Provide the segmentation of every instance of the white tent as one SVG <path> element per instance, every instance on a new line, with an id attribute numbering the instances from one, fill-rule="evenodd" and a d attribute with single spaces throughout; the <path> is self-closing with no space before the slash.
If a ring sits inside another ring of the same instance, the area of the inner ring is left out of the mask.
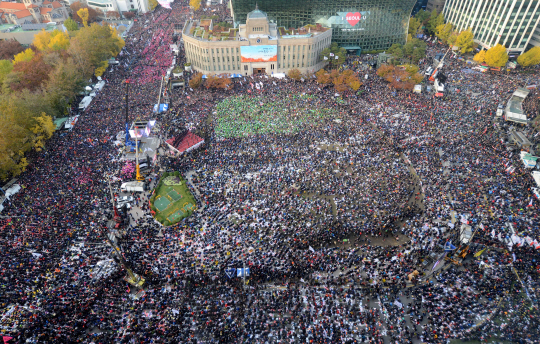
<path id="1" fill-rule="evenodd" d="M 538 187 L 540 187 L 540 172 L 538 171 L 534 171 L 531 173 Z"/>

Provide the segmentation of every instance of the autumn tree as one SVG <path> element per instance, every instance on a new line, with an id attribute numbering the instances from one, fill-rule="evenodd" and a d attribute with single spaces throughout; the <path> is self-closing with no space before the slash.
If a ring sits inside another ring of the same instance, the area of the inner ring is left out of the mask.
<path id="1" fill-rule="evenodd" d="M 202 78 L 202 73 L 196 72 L 193 76 L 189 81 L 189 85 L 192 89 L 196 89 L 200 87 L 202 83 L 203 79 Z"/>
<path id="2" fill-rule="evenodd" d="M 121 17 L 120 13 L 116 11 L 107 11 L 106 13 L 106 17 L 109 18 L 120 19 Z"/>
<path id="3" fill-rule="evenodd" d="M 79 27 L 76 21 L 71 18 L 68 18 L 65 22 L 64 20 L 64 25 L 69 32 L 71 32 L 79 30 Z"/>
<path id="4" fill-rule="evenodd" d="M 302 78 L 302 74 L 301 73 L 298 69 L 294 68 L 292 69 L 291 69 L 287 72 L 287 76 L 292 79 L 297 81 L 301 79 Z"/>
<path id="5" fill-rule="evenodd" d="M 193 9 L 195 11 L 199 10 L 201 6 L 201 0 L 190 0 L 189 5 L 190 3 L 190 5 Z"/>
<path id="6" fill-rule="evenodd" d="M 94 74 L 97 76 L 101 77 L 104 73 L 108 67 L 109 65 L 108 59 L 100 63 L 95 70 Z"/>
<path id="7" fill-rule="evenodd" d="M 499 44 L 496 45 L 488 50 L 487 51 L 485 55 L 485 61 L 489 66 L 494 67 L 501 67 L 505 66 L 508 60 L 508 55 L 505 47 Z"/>
<path id="8" fill-rule="evenodd" d="M 53 51 L 66 50 L 69 44 L 70 39 L 67 33 L 60 31 L 56 29 L 51 32 L 45 31 L 43 28 L 39 33 L 34 36 L 33 44 L 38 50 L 43 51 Z"/>
<path id="9" fill-rule="evenodd" d="M 98 20 L 98 18 L 101 14 L 101 13 L 92 8 L 91 8 L 79 1 L 76 1 L 70 5 L 70 7 L 72 14 L 73 20 L 80 24 L 83 24 L 83 19 L 79 16 L 78 11 L 83 8 L 86 8 L 88 12 L 87 23 L 88 24 L 92 23 Z"/>
<path id="10" fill-rule="evenodd" d="M 473 60 L 479 63 L 484 63 L 486 58 L 486 51 L 484 50 L 482 50 L 476 54 L 473 58 Z"/>
<path id="11" fill-rule="evenodd" d="M 14 56 L 13 63 L 14 65 L 18 63 L 26 61 L 30 61 L 35 55 L 34 51 L 31 49 L 27 49 L 22 52 Z"/>
<path id="12" fill-rule="evenodd" d="M 533 47 L 525 53 L 519 56 L 517 60 L 517 61 L 521 66 L 525 67 L 537 65 L 540 63 L 540 47 Z"/>
<path id="13" fill-rule="evenodd" d="M 15 40 L 8 39 L 6 40 L 0 40 L 0 59 L 3 60 L 8 60 L 13 59 L 14 56 L 20 53 L 25 50 L 23 46 L 17 41 Z"/>
<path id="14" fill-rule="evenodd" d="M 231 79 L 229 78 L 221 78 L 217 76 L 210 76 L 206 79 L 205 83 L 205 87 L 208 89 L 212 88 L 213 89 L 227 89 L 231 83 Z"/>
<path id="15" fill-rule="evenodd" d="M 386 80 L 390 85 L 392 87 L 396 89 L 401 89 L 412 90 L 415 84 L 417 84 L 421 82 L 423 78 L 421 74 L 418 73 L 418 67 L 413 65 L 406 65 L 397 67 L 389 65 L 382 65 L 377 71 L 378 75 Z"/>
<path id="16" fill-rule="evenodd" d="M 135 17 L 135 13 L 134 13 L 130 11 L 127 11 L 122 13 L 125 18 L 128 19 L 133 19 Z"/>
<path id="17" fill-rule="evenodd" d="M 331 80 L 330 75 L 326 70 L 322 69 L 319 70 L 319 71 L 315 73 L 315 75 L 319 84 L 327 84 L 331 83 Z"/>
<path id="18" fill-rule="evenodd" d="M 157 0 L 149 0 L 149 6 L 151 11 L 155 9 L 158 5 L 158 4 Z"/>
<path id="19" fill-rule="evenodd" d="M 467 29 L 469 30 L 463 31 L 457 36 L 455 43 L 455 45 L 459 47 L 461 53 L 464 54 L 473 51 L 474 39 L 474 35 L 471 28 Z"/>
<path id="20" fill-rule="evenodd" d="M 442 24 L 436 27 L 435 33 L 438 38 L 444 43 L 446 44 L 448 43 L 448 39 L 451 35 L 453 32 L 453 25 L 450 23 L 445 23 L 447 24 Z"/>
<path id="21" fill-rule="evenodd" d="M 38 54 L 28 61 L 23 61 L 15 64 L 12 73 L 17 73 L 17 82 L 12 82 L 10 85 L 11 90 L 17 92 L 25 88 L 31 91 L 37 90 L 49 77 L 49 73 L 52 69 L 52 67 L 44 62 L 42 54 Z"/>
<path id="22" fill-rule="evenodd" d="M 86 27 L 88 26 L 88 22 L 89 14 L 88 8 L 82 8 L 77 11 L 77 14 L 81 20 L 84 27 Z"/>
<path id="23" fill-rule="evenodd" d="M 24 90 L 18 93 L 4 94 L 0 96 L 0 179 L 4 179 L 11 176 L 15 176 L 23 172 L 28 163 L 24 155 L 28 151 L 33 149 L 40 150 L 43 146 L 45 139 L 50 138 L 54 130 L 54 125 L 51 117 L 46 114 L 50 109 L 44 96 L 38 92 L 31 92 L 28 90 Z"/>
<path id="24" fill-rule="evenodd" d="M 315 74 L 317 78 L 317 82 L 320 84 L 333 84 L 336 91 L 341 93 L 351 89 L 355 91 L 359 89 L 362 84 L 359 79 L 356 73 L 351 70 L 347 69 L 340 73 L 339 71 L 335 69 L 328 72 L 322 69 Z"/>

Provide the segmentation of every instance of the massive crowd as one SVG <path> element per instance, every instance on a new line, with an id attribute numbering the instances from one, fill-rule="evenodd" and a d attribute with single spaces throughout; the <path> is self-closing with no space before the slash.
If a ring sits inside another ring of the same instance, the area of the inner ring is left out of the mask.
<path id="1" fill-rule="evenodd" d="M 147 280 L 143 290 L 137 290 L 122 279 L 126 272 L 111 259 L 111 248 L 105 244 L 110 203 L 107 179 L 118 180 L 123 165 L 113 142 L 125 125 L 125 80 L 129 80 L 129 120 L 155 118 L 152 109 L 157 100 L 160 80 L 174 58 L 170 50 L 174 26 L 186 19 L 187 2 L 175 1 L 171 10 L 160 8 L 139 18 L 130 30 L 118 64 L 104 75 L 107 83 L 71 132 L 53 136 L 44 152 L 29 157 L 30 165 L 17 182 L 23 189 L 6 202 L 0 223 L 0 331 L 14 343 L 244 343 L 445 343 L 451 338 L 536 343 L 540 319 L 538 309 L 540 256 L 532 243 L 539 240 L 538 202 L 530 192 L 535 183 L 515 152 L 504 149 L 505 129 L 494 116 L 497 108 L 516 88 L 538 83 L 538 74 L 507 73 L 499 74 L 463 72 L 466 62 L 449 55 L 443 68 L 448 77 L 446 96 L 438 98 L 429 93 L 392 92 L 367 64 L 369 56 L 351 58 L 340 68 L 351 68 L 366 76 L 361 94 L 346 93 L 337 97 L 331 87 L 322 87 L 313 80 L 300 82 L 262 77 L 236 80 L 230 90 L 174 90 L 171 110 L 157 116 L 163 138 L 186 126 L 207 139 L 204 147 L 179 158 L 162 154 L 155 169 L 182 171 L 197 194 L 199 211 L 179 224 L 164 228 L 149 216 L 148 193 L 134 194 L 137 199 L 120 246 L 129 265 Z M 303 118 L 305 109 L 333 109 L 322 118 L 296 130 L 266 130 L 264 134 L 222 134 L 213 130 L 220 122 L 223 101 L 239 95 L 267 100 L 261 106 L 262 118 L 276 116 L 268 108 L 278 95 L 291 94 L 289 115 Z M 457 245 L 457 234 L 462 224 L 471 226 L 475 234 L 469 255 L 460 266 L 442 259 L 442 248 L 448 239 Z M 538 113 L 538 92 L 532 91 L 523 108 L 533 117 Z M 431 45 L 420 69 L 425 69 L 442 45 Z M 246 281 L 230 273 L 231 268 L 250 267 Z M 254 81 L 264 84 L 262 89 L 247 93 Z M 181 48 L 176 64 L 185 62 Z"/>

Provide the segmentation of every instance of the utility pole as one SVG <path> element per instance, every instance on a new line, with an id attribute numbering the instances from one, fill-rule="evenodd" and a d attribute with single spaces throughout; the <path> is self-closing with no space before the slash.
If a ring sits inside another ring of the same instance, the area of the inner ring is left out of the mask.
<path id="1" fill-rule="evenodd" d="M 113 207 L 114 213 L 115 222 L 116 221 L 118 221 L 120 217 L 117 210 L 115 203 L 114 195 L 112 189 L 110 179 L 110 175 L 107 175 L 108 182 L 110 194 L 111 194 L 111 199 Z"/>

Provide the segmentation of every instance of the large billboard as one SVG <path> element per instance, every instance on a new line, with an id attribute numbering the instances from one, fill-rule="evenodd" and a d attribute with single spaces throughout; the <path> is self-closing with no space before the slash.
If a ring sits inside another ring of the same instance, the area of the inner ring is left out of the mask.
<path id="1" fill-rule="evenodd" d="M 277 45 L 261 45 L 259 46 L 241 46 L 241 63 L 258 62 L 277 62 Z"/>

